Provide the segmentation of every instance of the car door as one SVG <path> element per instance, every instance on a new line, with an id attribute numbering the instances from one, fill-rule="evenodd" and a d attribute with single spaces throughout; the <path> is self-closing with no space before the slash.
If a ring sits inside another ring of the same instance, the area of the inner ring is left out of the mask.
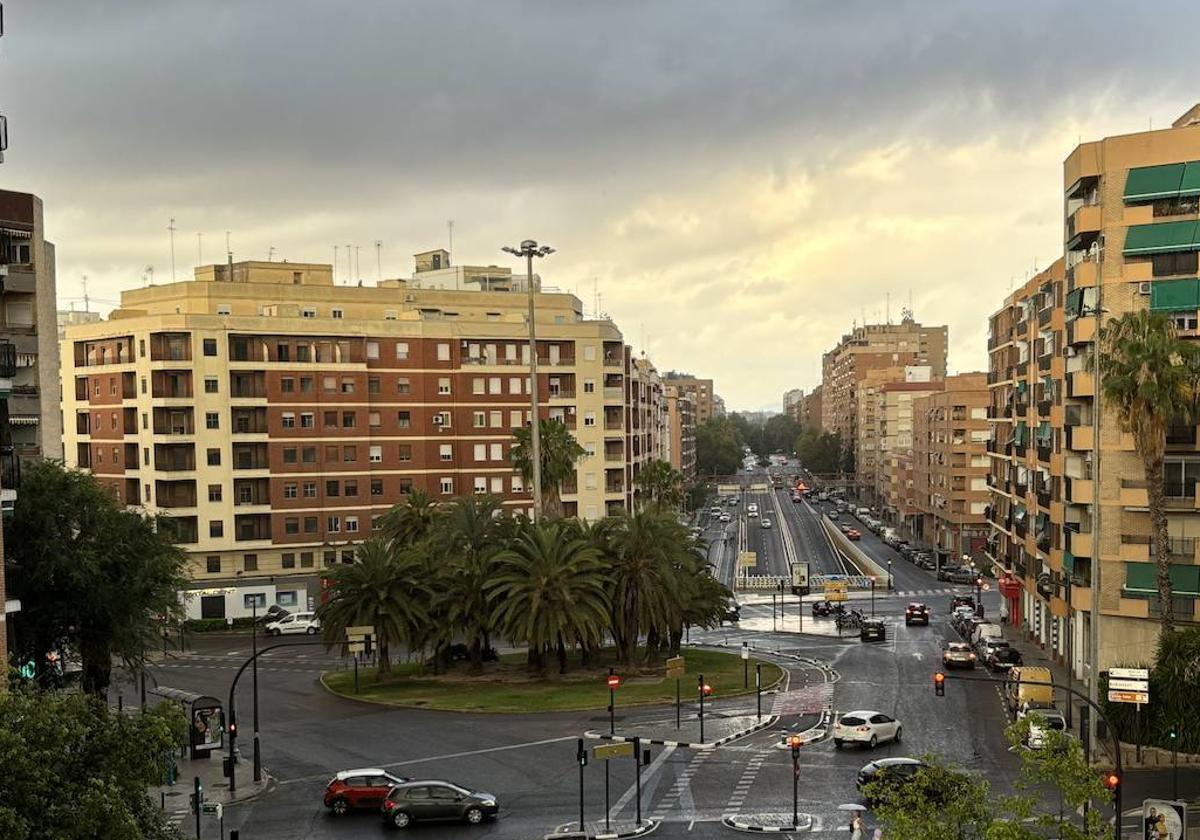
<path id="1" fill-rule="evenodd" d="M 278 632 L 281 634 L 290 634 L 296 632 L 296 615 L 292 614 L 281 619 L 278 624 Z"/>
<path id="2" fill-rule="evenodd" d="M 352 808 L 359 808 L 368 807 L 364 800 L 364 795 L 367 789 L 367 778 L 360 776 L 354 776 L 345 778 L 345 795 Z"/>
<path id="3" fill-rule="evenodd" d="M 896 728 L 896 721 L 885 714 L 879 713 L 869 718 L 874 731 L 880 740 L 887 740 L 894 739 Z"/>
<path id="4" fill-rule="evenodd" d="M 432 819 L 458 819 L 461 815 L 461 794 L 453 788 L 443 785 L 430 785 L 429 790 L 429 797 L 431 804 Z"/>
<path id="5" fill-rule="evenodd" d="M 387 775 L 377 775 L 366 778 L 362 794 L 363 803 L 362 807 L 371 808 L 377 808 L 381 806 L 390 789 L 394 783 Z"/>
<path id="6" fill-rule="evenodd" d="M 403 797 L 403 807 L 413 819 L 419 820 L 432 818 L 431 802 L 429 796 L 428 787 L 421 785 L 406 788 Z"/>

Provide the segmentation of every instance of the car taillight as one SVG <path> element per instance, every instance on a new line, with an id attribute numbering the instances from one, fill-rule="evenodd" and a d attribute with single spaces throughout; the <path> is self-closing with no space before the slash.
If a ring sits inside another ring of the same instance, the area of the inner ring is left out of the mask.
<path id="1" fill-rule="evenodd" d="M 383 806 L 385 810 L 390 810 L 396 807 L 396 803 L 391 800 L 385 800 Z"/>
<path id="2" fill-rule="evenodd" d="M 973 660 L 976 658 L 976 654 L 972 653 L 970 655 L 969 653 L 969 658 Z"/>
<path id="3" fill-rule="evenodd" d="M 868 726 L 860 726 L 857 731 L 862 732 L 868 732 L 870 731 L 870 727 Z"/>

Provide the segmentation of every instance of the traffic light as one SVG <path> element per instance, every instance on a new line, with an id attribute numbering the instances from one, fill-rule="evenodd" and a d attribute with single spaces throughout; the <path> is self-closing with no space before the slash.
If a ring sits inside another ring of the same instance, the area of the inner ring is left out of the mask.
<path id="1" fill-rule="evenodd" d="M 791 748 L 793 759 L 798 758 L 802 742 L 800 735 L 793 734 L 788 737 L 787 745 Z"/>
<path id="2" fill-rule="evenodd" d="M 945 695 L 945 674 L 937 671 L 934 675 L 935 695 L 940 697 Z"/>
<path id="3" fill-rule="evenodd" d="M 1102 778 L 1102 782 L 1105 788 L 1111 793 L 1116 794 L 1120 785 L 1120 776 L 1114 771 L 1105 772 Z"/>
<path id="4" fill-rule="evenodd" d="M 702 684 L 701 689 L 703 695 L 707 697 L 712 695 L 713 688 L 710 684 L 704 683 L 706 684 Z"/>
<path id="5" fill-rule="evenodd" d="M 228 734 L 232 737 L 236 737 L 237 733 L 237 725 L 236 721 L 230 721 L 228 725 Z"/>

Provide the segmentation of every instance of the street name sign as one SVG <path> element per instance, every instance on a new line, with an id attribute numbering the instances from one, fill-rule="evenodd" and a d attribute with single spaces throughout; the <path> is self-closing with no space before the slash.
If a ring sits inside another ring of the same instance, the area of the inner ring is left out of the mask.
<path id="1" fill-rule="evenodd" d="M 1114 667 L 1109 669 L 1108 673 L 1110 678 L 1141 680 L 1145 681 L 1149 679 L 1149 670 L 1140 668 L 1120 668 Z"/>
<path id="2" fill-rule="evenodd" d="M 1116 679 L 1110 678 L 1108 682 L 1108 686 L 1109 690 L 1143 692 L 1149 692 L 1149 687 L 1148 682 L 1143 680 L 1121 679 Z"/>
<path id="3" fill-rule="evenodd" d="M 842 581 L 827 581 L 824 585 L 825 600 L 832 602 L 847 601 L 848 597 L 847 591 L 848 587 L 846 582 Z"/>
<path id="4" fill-rule="evenodd" d="M 1133 704 L 1144 705 L 1149 703 L 1149 692 L 1117 691 L 1109 689 L 1108 694 L 1108 698 L 1109 702 L 1131 703 Z"/>
<path id="5" fill-rule="evenodd" d="M 593 755 L 596 760 L 605 760 L 634 755 L 634 746 L 632 742 L 621 742 L 612 744 L 598 745 L 593 748 Z"/>
<path id="6" fill-rule="evenodd" d="M 352 639 L 366 637 L 373 637 L 375 634 L 375 627 L 370 625 L 364 625 L 360 626 L 348 626 L 345 631 L 347 637 Z"/>
<path id="7" fill-rule="evenodd" d="M 666 679 L 675 679 L 686 675 L 686 660 L 681 656 L 670 658 L 666 660 Z"/>

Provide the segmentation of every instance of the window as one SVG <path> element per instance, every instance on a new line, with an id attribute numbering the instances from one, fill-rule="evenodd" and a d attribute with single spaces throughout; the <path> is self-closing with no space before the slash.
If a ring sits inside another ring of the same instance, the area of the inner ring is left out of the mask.
<path id="1" fill-rule="evenodd" d="M 282 460 L 284 464 L 293 464 L 297 463 L 297 449 L 294 447 L 283 448 Z"/>
<path id="2" fill-rule="evenodd" d="M 444 462 L 448 462 L 453 460 L 452 445 L 448 444 L 441 444 L 439 447 L 440 460 Z"/>
<path id="3" fill-rule="evenodd" d="M 487 415 L 485 411 L 475 411 L 473 414 L 473 428 L 486 428 Z"/>
<path id="4" fill-rule="evenodd" d="M 381 414 L 377 411 L 370 411 L 368 414 L 368 421 L 369 427 L 375 428 L 381 426 Z"/>
<path id="5" fill-rule="evenodd" d="M 492 443 L 490 446 L 490 459 L 494 461 L 504 461 L 503 444 L 499 443 Z"/>
<path id="6" fill-rule="evenodd" d="M 295 389 L 295 381 L 294 377 L 282 377 L 280 382 L 281 386 L 281 392 L 286 393 L 293 393 Z"/>
<path id="7" fill-rule="evenodd" d="M 481 377 L 476 377 L 472 379 L 472 394 L 476 395 L 485 394 L 485 379 Z"/>
<path id="8" fill-rule="evenodd" d="M 289 605 L 295 606 L 296 600 L 295 592 L 281 592 L 277 594 L 276 599 L 280 606 L 284 606 L 285 599 L 289 601 Z M 281 555 L 281 564 L 282 568 L 287 569 L 295 568 L 295 554 L 290 552 L 286 552 Z"/>
<path id="9" fill-rule="evenodd" d="M 396 360 L 407 360 L 409 356 L 409 346 L 407 342 L 397 342 L 396 347 Z"/>
<path id="10" fill-rule="evenodd" d="M 495 395 L 503 394 L 503 385 L 501 377 L 490 377 L 488 383 L 489 393 Z"/>
<path id="11" fill-rule="evenodd" d="M 408 462 L 412 460 L 412 447 L 408 444 L 400 444 L 398 448 L 398 460 L 402 462 Z"/>
<path id="12" fill-rule="evenodd" d="M 503 478 L 498 476 L 490 478 L 491 493 L 496 494 L 503 494 Z"/>
<path id="13" fill-rule="evenodd" d="M 218 484 L 210 484 L 208 487 L 208 500 L 211 502 L 220 502 L 222 499 L 222 485 Z"/>
<path id="14" fill-rule="evenodd" d="M 219 520 L 214 520 L 209 522 L 209 534 L 210 538 L 221 538 L 223 535 L 223 521 Z"/>
<path id="15" fill-rule="evenodd" d="M 276 361 L 285 362 L 290 360 L 290 345 L 283 343 L 277 343 L 276 350 Z"/>
<path id="16" fill-rule="evenodd" d="M 210 466 L 219 466 L 221 462 L 221 451 L 217 448 L 209 448 L 207 451 L 207 464 Z"/>
<path id="17" fill-rule="evenodd" d="M 584 444 L 585 451 L 588 456 L 595 456 L 597 453 L 597 444 L 593 442 L 589 442 Z"/>
<path id="18" fill-rule="evenodd" d="M 397 320 L 397 310 L 391 309 L 384 309 L 384 320 Z"/>
<path id="19" fill-rule="evenodd" d="M 284 533 L 287 535 L 297 535 L 300 531 L 300 517 L 287 517 L 284 521 Z"/>
<path id="20" fill-rule="evenodd" d="M 451 357 L 450 350 L 450 345 L 447 343 L 439 343 L 437 346 L 437 361 L 449 361 Z"/>
<path id="21" fill-rule="evenodd" d="M 583 385 L 583 392 L 588 394 L 595 393 L 595 379 L 585 379 Z"/>
<path id="22" fill-rule="evenodd" d="M 313 568 L 314 556 L 312 552 L 301 552 L 300 557 L 300 568 Z"/>
<path id="23" fill-rule="evenodd" d="M 519 475 L 514 475 L 511 479 L 511 488 L 513 493 L 524 493 L 523 477 Z"/>
<path id="24" fill-rule="evenodd" d="M 337 391 L 337 377 L 333 376 L 323 376 L 323 391 L 332 393 Z"/>
<path id="25" fill-rule="evenodd" d="M 584 415 L 584 427 L 594 427 L 596 424 L 596 415 L 594 411 L 587 411 Z"/>
<path id="26" fill-rule="evenodd" d="M 359 521 L 357 517 L 347 517 L 345 523 L 345 528 L 346 532 L 351 533 L 357 532 L 359 529 Z"/>
<path id="27" fill-rule="evenodd" d="M 116 380 L 110 376 L 109 382 L 110 395 L 116 395 L 117 391 L 116 384 Z"/>
<path id="28" fill-rule="evenodd" d="M 509 395 L 520 395 L 522 392 L 522 380 L 517 377 L 509 377 Z"/>
<path id="29" fill-rule="evenodd" d="M 327 497 L 338 497 L 340 490 L 340 484 L 338 480 L 327 480 L 325 483 L 325 493 Z"/>
<path id="30" fill-rule="evenodd" d="M 281 424 L 283 429 L 290 429 L 295 428 L 295 422 L 296 420 L 294 412 L 283 412 L 281 415 Z"/>
<path id="31" fill-rule="evenodd" d="M 474 444 L 474 460 L 477 462 L 486 461 L 487 457 L 487 445 L 480 443 L 478 444 Z"/>
<path id="32" fill-rule="evenodd" d="M 370 492 L 372 496 L 379 496 L 383 495 L 383 479 L 371 479 Z"/>
<path id="33" fill-rule="evenodd" d="M 221 571 L 221 556 L 211 555 L 206 557 L 206 572 L 212 574 L 219 574 Z"/>
<path id="34" fill-rule="evenodd" d="M 258 571 L 258 559 L 256 554 L 245 554 L 243 558 L 244 571 Z M 265 593 L 258 595 L 248 595 L 247 598 L 257 598 L 261 599 L 260 606 L 265 607 Z M 250 606 L 248 601 L 247 606 Z"/>
<path id="35" fill-rule="evenodd" d="M 357 480 L 348 480 L 344 482 L 343 495 L 346 497 L 358 497 Z"/>
<path id="36" fill-rule="evenodd" d="M 219 414 L 216 412 L 206 412 L 205 421 L 206 425 L 206 429 L 214 430 L 215 429 L 219 429 Z"/>
<path id="37" fill-rule="evenodd" d="M 341 520 L 339 516 L 329 516 L 327 519 L 327 531 L 331 533 L 337 533 L 341 531 Z"/>
<path id="38" fill-rule="evenodd" d="M 117 428 L 117 413 L 112 411 L 110 418 L 110 427 L 113 431 Z"/>
<path id="39" fill-rule="evenodd" d="M 301 454 L 301 459 L 304 464 L 313 464 L 317 463 L 317 449 L 314 445 L 313 447 L 303 447 Z"/>
<path id="40" fill-rule="evenodd" d="M 368 393 L 373 394 L 378 394 L 381 392 L 380 385 L 380 381 L 379 377 L 368 377 Z"/>
<path id="41" fill-rule="evenodd" d="M 147 393 L 147 378 L 143 376 L 140 380 L 140 385 L 141 393 L 143 394 Z M 99 394 L 99 384 L 97 381 L 96 389 L 96 393 Z"/>
<path id="42" fill-rule="evenodd" d="M 311 393 L 314 388 L 314 382 L 313 377 L 302 376 L 300 379 L 300 389 L 301 393 Z"/>
<path id="43" fill-rule="evenodd" d="M 317 310 L 313 307 L 303 307 L 301 314 L 303 318 L 317 318 Z"/>
<path id="44" fill-rule="evenodd" d="M 412 493 L 412 479 L 408 478 L 399 478 L 399 491 L 401 495 L 406 495 Z"/>
<path id="45" fill-rule="evenodd" d="M 303 518 L 303 530 L 305 534 L 316 534 L 318 531 L 318 516 L 307 516 Z"/>
<path id="46" fill-rule="evenodd" d="M 439 378 L 438 383 L 438 395 L 447 395 L 451 394 L 451 380 L 448 378 Z"/>
<path id="47" fill-rule="evenodd" d="M 323 562 L 326 567 L 332 567 L 336 562 L 336 551 L 325 551 L 323 554 Z"/>
<path id="48" fill-rule="evenodd" d="M 449 495 L 453 494 L 453 478 L 449 477 L 444 477 L 440 479 L 440 490 L 442 495 Z"/>
<path id="49" fill-rule="evenodd" d="M 371 445 L 368 452 L 369 462 L 374 463 L 380 463 L 382 460 L 382 445 Z"/>
<path id="50" fill-rule="evenodd" d="M 442 411 L 444 412 L 438 412 L 434 417 L 434 425 L 443 428 L 451 428 L 451 416 L 450 412 Z"/>
<path id="51" fill-rule="evenodd" d="M 317 483 L 314 481 L 305 481 L 302 485 L 303 498 L 317 498 Z"/>
<path id="52" fill-rule="evenodd" d="M 298 485 L 294 482 L 286 482 L 283 487 L 283 499 L 296 499 L 298 494 Z"/>
<path id="53" fill-rule="evenodd" d="M 203 355 L 206 356 L 213 357 L 217 355 L 217 343 L 216 339 L 210 338 L 205 338 L 203 341 Z M 218 310 L 218 314 L 230 314 L 227 312 L 223 313 Z"/>
<path id="54" fill-rule="evenodd" d="M 150 449 L 147 447 L 143 447 L 143 465 L 150 465 Z"/>
<path id="55" fill-rule="evenodd" d="M 338 415 L 336 411 L 325 411 L 323 414 L 323 424 L 325 428 L 332 428 L 336 429 L 338 426 Z"/>
<path id="56" fill-rule="evenodd" d="M 1164 463 L 1164 496 L 1171 498 L 1194 498 L 1196 493 L 1196 484 L 1200 479 L 1200 459 L 1168 457 Z"/>
<path id="57" fill-rule="evenodd" d="M 588 472 L 585 476 L 585 489 L 592 490 L 596 489 L 597 485 L 597 478 L 596 473 Z"/>
<path id="58" fill-rule="evenodd" d="M 351 377 L 343 377 L 341 383 L 341 393 L 347 394 L 351 394 L 355 393 L 356 387 L 355 380 Z"/>
<path id="59" fill-rule="evenodd" d="M 343 455 L 342 459 L 344 463 L 353 463 L 357 461 L 357 447 L 352 445 L 343 447 Z"/>
<path id="60" fill-rule="evenodd" d="M 354 428 L 356 425 L 356 412 L 352 411 L 344 411 L 342 414 L 342 428 Z"/>
<path id="61" fill-rule="evenodd" d="M 310 346 L 306 344 L 299 344 L 296 348 L 296 361 L 306 363 L 312 361 L 312 351 Z"/>
<path id="62" fill-rule="evenodd" d="M 366 358 L 370 360 L 377 360 L 380 356 L 380 347 L 378 341 L 367 341 L 365 346 Z"/>
<path id="63" fill-rule="evenodd" d="M 512 428 L 517 428 L 523 426 L 523 413 L 519 410 L 510 410 L 509 417 L 509 426 Z"/>
<path id="64" fill-rule="evenodd" d="M 401 378 L 397 380 L 397 394 L 411 394 L 411 389 L 410 380 L 406 378 Z"/>
<path id="65" fill-rule="evenodd" d="M 485 477 L 475 477 L 473 482 L 474 486 L 474 494 L 483 494 L 487 492 L 487 481 Z"/>
<path id="66" fill-rule="evenodd" d="M 493 428 L 500 428 L 503 424 L 503 412 L 497 410 L 495 411 L 490 411 L 488 416 L 489 418 L 489 426 Z"/>
<path id="67" fill-rule="evenodd" d="M 311 429 L 315 427 L 315 415 L 311 412 L 303 412 L 300 416 L 300 428 Z"/>
<path id="68" fill-rule="evenodd" d="M 1198 321 L 1196 312 L 1190 313 L 1175 313 L 1172 318 L 1176 328 L 1179 331 L 1196 331 Z"/>

